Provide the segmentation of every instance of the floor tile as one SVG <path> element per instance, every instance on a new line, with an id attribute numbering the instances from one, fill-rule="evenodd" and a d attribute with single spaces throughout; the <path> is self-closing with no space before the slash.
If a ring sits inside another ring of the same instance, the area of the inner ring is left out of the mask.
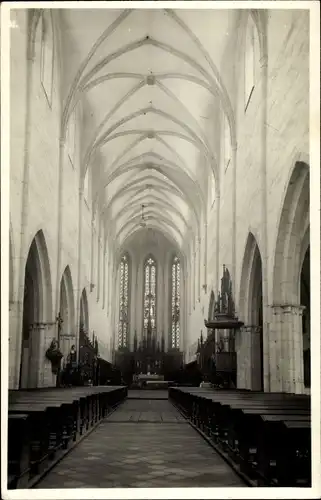
<path id="1" fill-rule="evenodd" d="M 194 429 L 183 420 L 180 424 L 169 421 L 181 417 L 167 399 L 155 399 L 155 394 L 145 396 L 150 399 L 142 399 L 142 395 L 129 392 L 129 397 L 113 415 L 117 420 L 112 423 L 107 419 L 100 423 L 97 428 L 48 473 L 36 487 L 40 489 L 90 487 L 100 488 L 148 487 L 152 488 L 169 487 L 220 487 L 224 486 L 245 487 L 244 483 L 234 472 Z M 146 421 L 140 422 L 133 417 L 143 414 Z M 135 391 L 140 393 L 145 391 Z"/>

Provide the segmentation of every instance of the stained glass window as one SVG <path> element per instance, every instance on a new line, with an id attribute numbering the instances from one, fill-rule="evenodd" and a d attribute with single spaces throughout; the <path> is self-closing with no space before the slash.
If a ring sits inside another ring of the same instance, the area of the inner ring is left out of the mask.
<path id="1" fill-rule="evenodd" d="M 172 348 L 180 348 L 180 262 L 178 257 L 174 257 L 172 265 L 172 287 L 171 310 L 172 315 L 171 338 L 171 342 Z"/>
<path id="2" fill-rule="evenodd" d="M 151 333 L 153 336 L 156 331 L 156 268 L 156 264 L 153 258 L 149 257 L 146 261 L 144 267 L 144 311 L 143 320 L 144 334 L 147 334 L 149 328 L 151 329 Z"/>
<path id="3" fill-rule="evenodd" d="M 118 347 L 126 347 L 128 344 L 129 313 L 129 265 L 128 256 L 124 255 L 121 260 L 120 267 L 120 287 L 119 291 L 120 295 L 119 308 L 119 315 L 118 338 Z"/>

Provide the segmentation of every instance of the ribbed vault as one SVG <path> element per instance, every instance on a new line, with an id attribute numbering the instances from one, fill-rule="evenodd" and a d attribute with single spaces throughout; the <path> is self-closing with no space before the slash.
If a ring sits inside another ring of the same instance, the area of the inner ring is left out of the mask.
<path id="1" fill-rule="evenodd" d="M 93 208 L 103 214 L 108 233 L 112 234 L 118 249 L 137 231 L 141 231 L 141 208 L 143 204 L 146 227 L 160 231 L 181 249 L 188 234 L 200 235 L 201 212 L 206 212 L 207 196 L 207 183 L 202 182 L 201 168 L 214 177 L 217 194 L 219 187 L 218 160 L 206 118 L 209 110 L 215 100 L 219 100 L 220 105 L 228 120 L 232 145 L 234 141 L 234 123 L 231 102 L 218 70 L 227 39 L 230 11 L 205 10 L 201 11 L 161 9 L 116 10 L 112 9 L 94 10 L 63 10 L 62 15 L 69 65 L 64 72 L 64 105 L 62 129 L 65 137 L 74 112 L 81 109 L 83 127 L 80 153 L 82 184 L 89 171 L 91 177 Z"/>

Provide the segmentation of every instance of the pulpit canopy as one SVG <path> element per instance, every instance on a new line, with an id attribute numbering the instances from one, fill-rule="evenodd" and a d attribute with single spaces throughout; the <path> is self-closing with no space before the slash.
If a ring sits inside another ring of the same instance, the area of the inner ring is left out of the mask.
<path id="1" fill-rule="evenodd" d="M 235 330 L 240 328 L 245 324 L 239 320 L 235 314 L 235 306 L 232 293 L 232 283 L 228 269 L 223 264 L 223 276 L 221 280 L 221 290 L 218 294 L 218 298 L 215 303 L 214 314 L 214 319 L 203 320 L 206 328 L 211 329 L 230 329 Z"/>

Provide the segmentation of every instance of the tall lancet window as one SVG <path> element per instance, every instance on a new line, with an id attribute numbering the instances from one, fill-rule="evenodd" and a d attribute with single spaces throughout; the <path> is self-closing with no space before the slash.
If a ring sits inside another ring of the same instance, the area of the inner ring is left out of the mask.
<path id="1" fill-rule="evenodd" d="M 171 303 L 172 323 L 171 330 L 172 338 L 171 342 L 172 348 L 180 348 L 180 262 L 178 257 L 174 257 L 172 265 L 172 296 Z"/>
<path id="2" fill-rule="evenodd" d="M 156 264 L 155 260 L 151 256 L 145 261 L 144 270 L 144 336 L 149 332 L 153 335 L 156 331 L 156 284 L 157 286 L 156 277 Z"/>
<path id="3" fill-rule="evenodd" d="M 128 256 L 124 255 L 121 260 L 120 267 L 120 288 L 119 315 L 118 338 L 118 346 L 119 348 L 128 346 L 129 314 L 129 263 Z"/>

